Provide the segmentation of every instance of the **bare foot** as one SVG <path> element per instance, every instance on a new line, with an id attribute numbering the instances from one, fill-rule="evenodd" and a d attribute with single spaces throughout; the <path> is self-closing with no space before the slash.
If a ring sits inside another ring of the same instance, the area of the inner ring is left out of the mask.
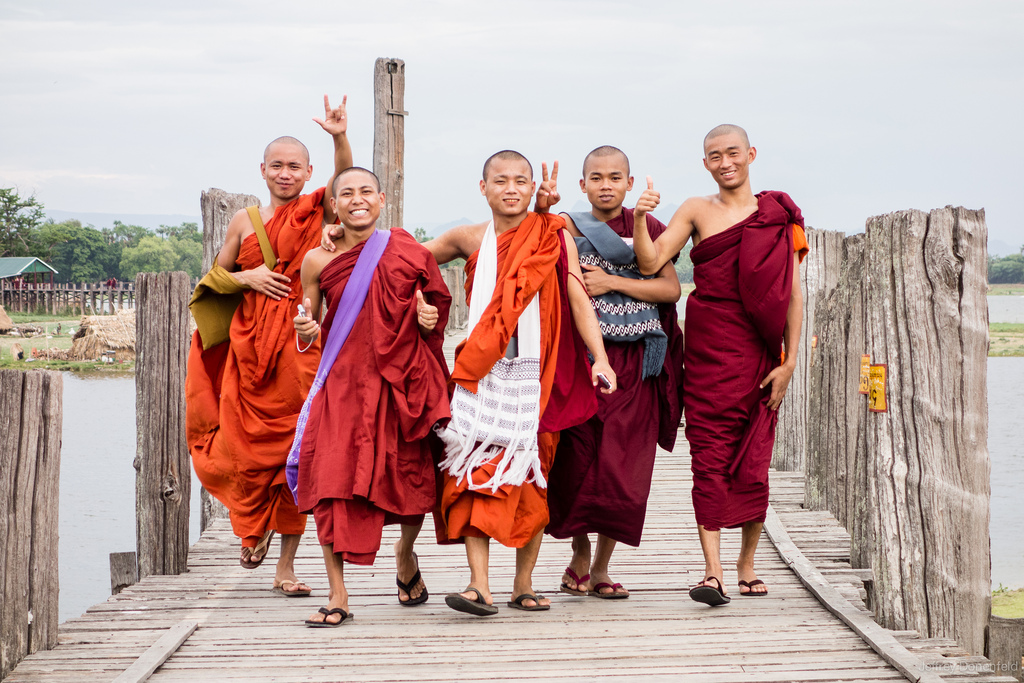
<path id="1" fill-rule="evenodd" d="M 755 583 L 758 579 L 757 575 L 751 567 L 744 569 L 738 569 L 738 578 L 741 583 L 739 587 L 739 591 L 741 595 L 752 594 L 764 594 L 768 592 L 768 588 L 763 582 Z M 755 584 L 753 585 L 743 585 L 745 584 Z"/>
<path id="2" fill-rule="evenodd" d="M 342 619 L 342 615 L 337 613 L 327 615 L 318 611 L 311 616 L 306 622 L 319 623 L 338 624 Z M 338 608 L 343 609 L 347 614 L 349 611 L 347 591 L 345 594 L 337 598 L 331 597 L 326 608 L 327 610 Z"/>
<path id="3" fill-rule="evenodd" d="M 397 576 L 402 583 L 407 584 L 416 574 L 419 568 L 418 563 L 418 559 L 415 554 L 411 550 L 405 551 L 401 548 L 401 541 L 397 541 L 394 547 L 395 551 Z M 411 593 L 407 593 L 399 587 L 399 601 L 404 603 L 412 599 L 416 599 L 420 597 L 425 589 L 425 583 L 421 577 L 412 588 Z"/>
<path id="4" fill-rule="evenodd" d="M 613 594 L 625 596 L 629 596 L 629 591 L 620 585 L 616 589 L 615 583 L 606 572 L 601 572 L 593 571 L 591 575 L 590 585 L 595 586 L 605 583 L 596 591 L 603 595 L 609 595 Z"/>
<path id="5" fill-rule="evenodd" d="M 574 537 L 572 542 L 573 556 L 568 567 L 579 577 L 579 581 L 566 572 L 562 576 L 562 582 L 571 590 L 586 592 L 591 589 L 593 583 L 588 571 L 591 563 L 591 546 L 588 536 Z"/>

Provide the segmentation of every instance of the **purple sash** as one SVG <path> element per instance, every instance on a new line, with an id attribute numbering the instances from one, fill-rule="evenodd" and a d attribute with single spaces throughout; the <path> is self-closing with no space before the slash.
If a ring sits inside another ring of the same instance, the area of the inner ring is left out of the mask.
<path id="1" fill-rule="evenodd" d="M 385 250 L 391 235 L 390 231 L 374 231 L 364 245 L 338 303 L 339 316 L 335 321 L 323 352 L 315 378 L 299 415 L 294 439 L 286 464 L 286 476 L 288 485 L 297 504 L 298 469 L 302 439 L 313 400 L 323 385 L 354 325 L 356 318 L 363 308 L 377 264 Z"/>

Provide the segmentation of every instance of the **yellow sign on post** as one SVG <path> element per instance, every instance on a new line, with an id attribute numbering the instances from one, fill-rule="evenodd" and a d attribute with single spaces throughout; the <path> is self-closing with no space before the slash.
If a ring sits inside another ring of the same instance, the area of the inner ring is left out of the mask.
<path id="1" fill-rule="evenodd" d="M 871 364 L 869 355 L 862 355 L 861 360 L 859 384 L 859 393 L 865 395 L 869 395 L 869 384 L 870 366 Z"/>
<path id="2" fill-rule="evenodd" d="M 886 382 L 887 364 L 871 364 L 869 373 L 870 377 L 869 408 L 870 412 L 887 412 L 886 387 Z"/>

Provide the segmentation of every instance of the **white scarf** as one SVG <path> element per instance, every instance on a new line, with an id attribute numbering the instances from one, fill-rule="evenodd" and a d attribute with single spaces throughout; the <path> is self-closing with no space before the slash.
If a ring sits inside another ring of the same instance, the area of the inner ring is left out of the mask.
<path id="1" fill-rule="evenodd" d="M 451 403 L 452 418 L 447 427 L 436 431 L 445 444 L 445 458 L 439 466 L 459 482 L 467 476 L 469 489 L 489 488 L 496 492 L 502 485 L 530 483 L 546 488 L 539 456 L 537 434 L 539 426 L 541 329 L 539 300 L 535 294 L 518 319 L 518 358 L 498 360 L 487 375 L 479 380 L 476 394 L 457 385 Z M 485 231 L 478 255 L 469 309 L 468 328 L 470 336 L 492 299 L 497 282 L 497 238 L 492 220 Z M 492 479 L 478 486 L 472 479 L 472 472 L 501 454 Z"/>

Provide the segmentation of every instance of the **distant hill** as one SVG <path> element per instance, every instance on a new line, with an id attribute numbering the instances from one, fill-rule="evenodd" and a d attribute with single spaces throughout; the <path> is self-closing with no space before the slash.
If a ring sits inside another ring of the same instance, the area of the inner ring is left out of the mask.
<path id="1" fill-rule="evenodd" d="M 163 214 L 122 214 L 66 211 L 51 209 L 45 209 L 46 216 L 57 222 L 61 222 L 69 220 L 78 220 L 84 225 L 91 225 L 96 228 L 108 228 L 113 226 L 115 220 L 127 225 L 135 225 L 154 230 L 162 225 L 177 226 L 184 222 L 191 222 L 198 223 L 201 229 L 201 217 L 197 215 Z"/>
<path id="2" fill-rule="evenodd" d="M 447 230 L 460 225 L 475 223 L 482 221 L 484 217 L 482 216 L 476 219 L 472 219 L 464 217 L 444 223 L 422 223 L 406 228 L 411 232 L 418 228 L 424 229 L 430 237 L 436 237 Z"/>

